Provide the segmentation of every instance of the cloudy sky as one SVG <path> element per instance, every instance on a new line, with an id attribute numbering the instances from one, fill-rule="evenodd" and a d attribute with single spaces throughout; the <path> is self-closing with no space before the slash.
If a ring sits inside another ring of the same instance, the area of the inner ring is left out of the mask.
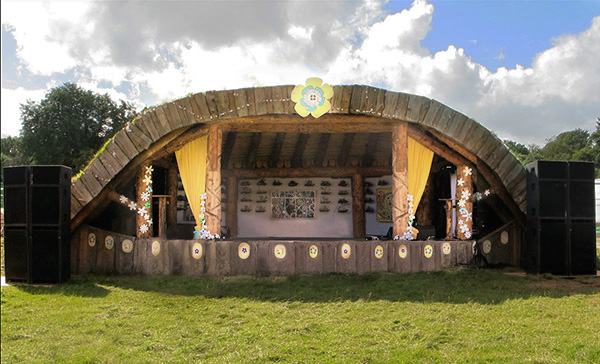
<path id="1" fill-rule="evenodd" d="M 132 102 L 140 109 L 197 92 L 245 87 L 303 83 L 307 77 L 319 76 L 330 84 L 364 84 L 431 97 L 467 114 L 500 136 L 521 142 L 543 144 L 546 139 L 561 132 L 579 127 L 592 130 L 600 113 L 600 1 L 425 1 L 341 1 L 95 1 L 35 2 L 2 0 L 1 5 L 2 41 L 1 135 L 19 135 L 19 105 L 28 99 L 40 101 L 49 89 L 65 82 L 74 82 L 84 88 Z"/>

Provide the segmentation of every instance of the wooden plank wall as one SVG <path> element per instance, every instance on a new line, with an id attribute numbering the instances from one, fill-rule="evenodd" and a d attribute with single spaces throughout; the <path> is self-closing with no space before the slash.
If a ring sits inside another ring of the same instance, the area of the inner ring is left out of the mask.
<path id="1" fill-rule="evenodd" d="M 78 253 L 73 255 L 72 270 L 75 274 L 97 273 L 102 274 L 129 274 L 160 275 L 179 274 L 191 276 L 273 275 L 344 273 L 394 272 L 398 273 L 431 271 L 469 264 L 473 255 L 472 246 L 475 241 L 365 241 L 349 240 L 327 241 L 258 241 L 254 240 L 240 241 L 170 240 L 155 238 L 145 239 L 119 234 L 81 224 L 72 237 L 72 250 Z M 509 255 L 497 255 L 492 261 L 509 263 L 514 257 Z M 240 252 L 242 244 L 247 244 L 248 254 L 242 259 Z M 114 244 L 108 247 L 105 242 L 108 236 L 112 236 Z M 130 250 L 125 250 L 123 246 L 126 240 L 132 243 Z M 95 237 L 95 244 L 91 245 L 87 242 L 92 233 Z M 310 251 L 316 247 L 316 255 Z M 508 246 L 512 246 L 514 241 L 510 240 Z"/>

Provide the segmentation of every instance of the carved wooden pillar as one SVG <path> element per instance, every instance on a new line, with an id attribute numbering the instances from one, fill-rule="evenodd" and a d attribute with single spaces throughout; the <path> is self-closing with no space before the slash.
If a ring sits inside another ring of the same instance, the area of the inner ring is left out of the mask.
<path id="1" fill-rule="evenodd" d="M 152 192 L 148 191 L 148 187 L 152 187 L 151 174 L 147 173 L 148 168 L 152 166 L 146 163 L 142 165 L 138 172 L 136 179 L 136 202 L 137 206 L 136 225 L 136 237 L 145 239 L 151 237 L 153 229 L 152 222 L 153 224 L 152 215 Z M 150 181 L 146 178 L 150 175 Z"/>
<path id="2" fill-rule="evenodd" d="M 408 152 L 407 122 L 400 122 L 394 125 L 392 133 L 392 191 L 393 195 L 392 204 L 392 212 L 393 234 L 401 237 L 407 230 L 409 218 L 408 213 L 407 192 L 408 194 Z"/>
<path id="3" fill-rule="evenodd" d="M 457 167 L 457 186 L 456 190 L 457 206 L 456 205 L 457 216 L 456 235 L 458 239 L 465 240 L 472 239 L 472 219 L 473 205 L 471 201 L 471 197 L 473 192 L 472 173 L 475 173 L 469 166 L 461 165 Z"/>
<path id="4" fill-rule="evenodd" d="M 355 238 L 361 238 L 366 235 L 365 228 L 364 194 L 363 181 L 363 176 L 359 174 L 355 174 L 352 178 L 352 203 L 353 225 L 353 233 Z"/>
<path id="5" fill-rule="evenodd" d="M 456 199 L 440 199 L 440 201 L 445 201 L 444 208 L 446 212 L 446 239 L 453 239 L 454 237 L 454 232 L 453 228 L 452 223 L 453 218 L 452 218 L 454 206 L 453 208 L 453 205 Z"/>
<path id="6" fill-rule="evenodd" d="M 209 126 L 208 139 L 207 159 L 206 178 L 206 203 L 205 207 L 206 225 L 211 234 L 221 234 L 221 162 L 222 130 L 214 124 Z"/>
<path id="7" fill-rule="evenodd" d="M 167 208 L 167 226 L 175 226 L 177 223 L 177 210 L 178 170 L 176 160 L 172 157 L 168 170 L 167 183 L 168 189 L 167 194 L 170 196 Z"/>
<path id="8" fill-rule="evenodd" d="M 158 236 L 162 239 L 167 239 L 167 202 L 170 196 L 166 195 L 162 195 L 158 197 L 159 206 L 158 211 Z"/>
<path id="9" fill-rule="evenodd" d="M 226 211 L 227 221 L 227 225 L 229 226 L 230 232 L 231 237 L 237 237 L 238 231 L 237 210 L 238 188 L 238 182 L 237 177 L 233 176 L 228 176 L 227 199 Z"/>

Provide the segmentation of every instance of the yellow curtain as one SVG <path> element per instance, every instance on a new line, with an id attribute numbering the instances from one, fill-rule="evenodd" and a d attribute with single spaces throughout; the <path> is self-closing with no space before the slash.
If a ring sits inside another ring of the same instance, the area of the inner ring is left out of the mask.
<path id="1" fill-rule="evenodd" d="M 187 144 L 175 153 L 182 182 L 188 201 L 197 224 L 195 230 L 201 231 L 202 225 L 198 220 L 202 210 L 201 200 L 202 196 L 205 192 L 207 151 L 208 136 L 203 136 Z"/>
<path id="2" fill-rule="evenodd" d="M 413 211 L 411 215 L 415 215 L 420 201 L 422 197 L 429 175 L 434 153 L 410 137 L 408 139 L 408 194 L 412 196 L 413 200 Z M 419 230 L 413 228 L 413 232 L 415 237 Z"/>

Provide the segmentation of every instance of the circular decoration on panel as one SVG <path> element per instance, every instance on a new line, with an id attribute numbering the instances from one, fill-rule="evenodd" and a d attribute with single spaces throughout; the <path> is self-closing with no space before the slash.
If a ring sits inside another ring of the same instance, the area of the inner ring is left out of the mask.
<path id="1" fill-rule="evenodd" d="M 482 249 L 484 254 L 489 254 L 491 252 L 492 246 L 491 241 L 489 240 L 487 240 L 483 242 L 483 246 Z"/>
<path id="2" fill-rule="evenodd" d="M 509 241 L 509 233 L 506 231 L 502 231 L 500 237 L 500 242 L 503 244 L 507 244 Z"/>
<path id="3" fill-rule="evenodd" d="M 431 258 L 433 254 L 433 250 L 432 246 L 428 244 L 424 248 L 424 256 L 427 258 Z"/>
<path id="4" fill-rule="evenodd" d="M 314 259 L 317 258 L 319 251 L 317 246 L 315 245 L 311 245 L 309 248 L 309 256 Z"/>
<path id="5" fill-rule="evenodd" d="M 281 259 L 285 258 L 286 254 L 286 247 L 282 244 L 277 244 L 274 248 L 274 254 L 276 258 Z"/>
<path id="6" fill-rule="evenodd" d="M 88 238 L 88 244 L 90 247 L 94 247 L 96 244 L 96 237 L 95 233 L 91 232 L 93 233 L 89 233 Z"/>
<path id="7" fill-rule="evenodd" d="M 374 254 L 377 259 L 379 259 L 383 258 L 384 254 L 384 249 L 381 245 L 377 245 L 374 250 Z"/>
<path id="8" fill-rule="evenodd" d="M 127 239 L 126 239 L 122 241 L 122 251 L 126 253 L 131 253 L 133 249 L 133 243 L 131 240 Z"/>
<path id="9" fill-rule="evenodd" d="M 347 259 L 351 256 L 351 248 L 349 244 L 346 243 L 342 245 L 341 250 L 341 254 L 342 258 Z"/>
<path id="10" fill-rule="evenodd" d="M 451 252 L 451 247 L 450 243 L 446 242 L 444 242 L 442 246 L 442 250 L 444 255 L 449 255 Z"/>
<path id="11" fill-rule="evenodd" d="M 408 253 L 408 251 L 406 245 L 402 244 L 403 245 L 400 245 L 398 252 L 400 258 L 405 259 L 407 257 Z"/>
<path id="12" fill-rule="evenodd" d="M 153 256 L 158 256 L 160 252 L 160 242 L 158 241 L 154 241 L 152 244 L 151 248 Z"/>
<path id="13" fill-rule="evenodd" d="M 112 236 L 108 235 L 105 239 L 105 245 L 106 249 L 110 250 L 111 249 L 114 247 L 114 238 Z"/>
<path id="14" fill-rule="evenodd" d="M 195 259 L 199 259 L 202 257 L 203 249 L 202 244 L 197 242 L 193 244 L 192 249 L 192 257 Z"/>
<path id="15" fill-rule="evenodd" d="M 249 244 L 245 243 L 241 243 L 238 247 L 238 255 L 241 259 L 245 259 L 244 260 L 248 258 L 250 254 L 250 248 Z"/>

